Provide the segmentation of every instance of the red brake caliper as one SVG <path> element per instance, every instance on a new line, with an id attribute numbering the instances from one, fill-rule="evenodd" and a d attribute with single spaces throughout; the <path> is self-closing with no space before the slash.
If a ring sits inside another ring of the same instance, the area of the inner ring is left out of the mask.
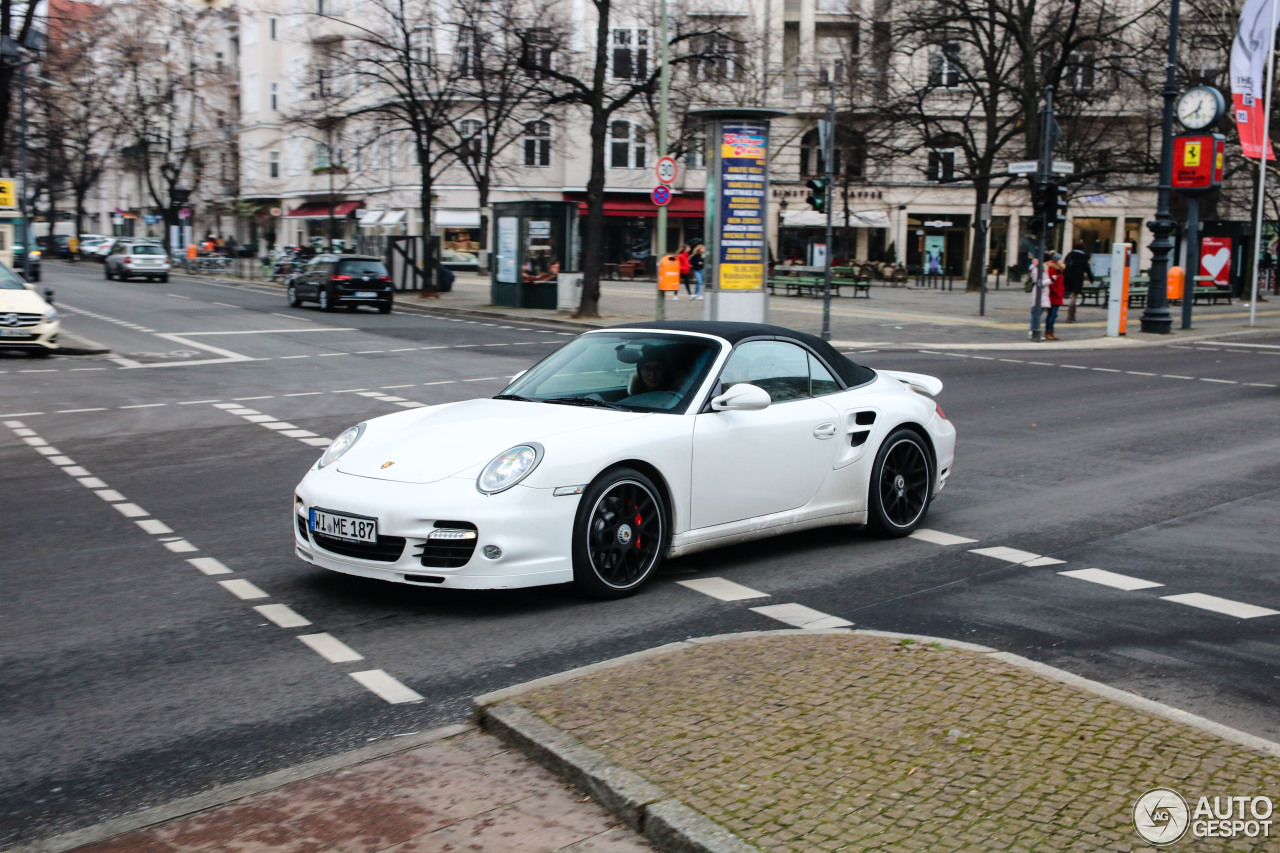
<path id="1" fill-rule="evenodd" d="M 638 531 L 642 523 L 642 517 L 637 506 L 636 509 L 636 513 L 634 517 L 634 522 L 637 529 L 637 534 L 635 538 L 635 546 L 638 550 L 641 546 L 640 536 Z"/>

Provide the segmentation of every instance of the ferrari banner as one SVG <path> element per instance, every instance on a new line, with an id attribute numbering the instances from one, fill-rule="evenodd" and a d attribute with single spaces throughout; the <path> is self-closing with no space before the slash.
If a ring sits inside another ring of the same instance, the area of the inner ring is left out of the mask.
<path id="1" fill-rule="evenodd" d="M 1276 19 L 1273 7 L 1279 0 L 1246 0 L 1240 18 L 1239 28 L 1232 46 L 1230 68 L 1234 112 L 1243 154 L 1248 158 L 1260 158 L 1263 154 L 1263 137 L 1267 118 L 1264 113 L 1267 58 L 1273 44 L 1274 33 L 1272 28 Z M 1266 153 L 1267 160 L 1274 160 L 1275 156 L 1272 146 L 1268 145 Z"/>

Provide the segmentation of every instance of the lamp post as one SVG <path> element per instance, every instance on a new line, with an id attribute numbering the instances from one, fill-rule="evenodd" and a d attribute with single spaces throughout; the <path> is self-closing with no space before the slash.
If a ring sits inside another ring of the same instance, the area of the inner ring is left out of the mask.
<path id="1" fill-rule="evenodd" d="M 1171 0 L 1166 75 L 1165 85 L 1163 90 L 1162 145 L 1161 167 L 1155 218 L 1147 224 L 1155 239 L 1151 242 L 1152 258 L 1149 276 L 1146 306 L 1140 321 L 1141 332 L 1167 334 L 1171 331 L 1172 317 L 1168 307 L 1167 276 L 1174 242 L 1173 237 L 1177 225 L 1169 213 L 1173 159 L 1173 125 L 1174 105 L 1178 93 L 1176 74 L 1180 0 Z"/>
<path id="2" fill-rule="evenodd" d="M 782 230 L 784 226 L 785 213 L 788 206 L 788 202 L 785 198 L 781 198 L 778 203 L 777 238 L 777 253 L 775 257 L 775 265 L 781 265 L 784 259 L 783 248 L 783 237 Z"/>

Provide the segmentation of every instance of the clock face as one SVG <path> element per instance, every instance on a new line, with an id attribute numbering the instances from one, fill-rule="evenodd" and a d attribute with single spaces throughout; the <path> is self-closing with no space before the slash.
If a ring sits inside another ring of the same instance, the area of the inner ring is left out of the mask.
<path id="1" fill-rule="evenodd" d="M 1189 130 L 1198 130 L 1208 127 L 1220 118 L 1223 107 L 1222 96 L 1214 89 L 1207 87 L 1195 87 L 1184 93 L 1177 102 L 1176 113 L 1179 122 Z"/>

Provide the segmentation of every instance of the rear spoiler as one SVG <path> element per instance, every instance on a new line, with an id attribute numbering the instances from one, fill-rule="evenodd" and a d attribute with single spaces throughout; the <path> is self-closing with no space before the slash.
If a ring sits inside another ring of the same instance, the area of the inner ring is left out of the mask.
<path id="1" fill-rule="evenodd" d="M 914 373 L 888 370 L 881 370 L 877 372 L 898 380 L 913 390 L 928 396 L 936 396 L 943 388 L 942 381 L 932 376 Z"/>

